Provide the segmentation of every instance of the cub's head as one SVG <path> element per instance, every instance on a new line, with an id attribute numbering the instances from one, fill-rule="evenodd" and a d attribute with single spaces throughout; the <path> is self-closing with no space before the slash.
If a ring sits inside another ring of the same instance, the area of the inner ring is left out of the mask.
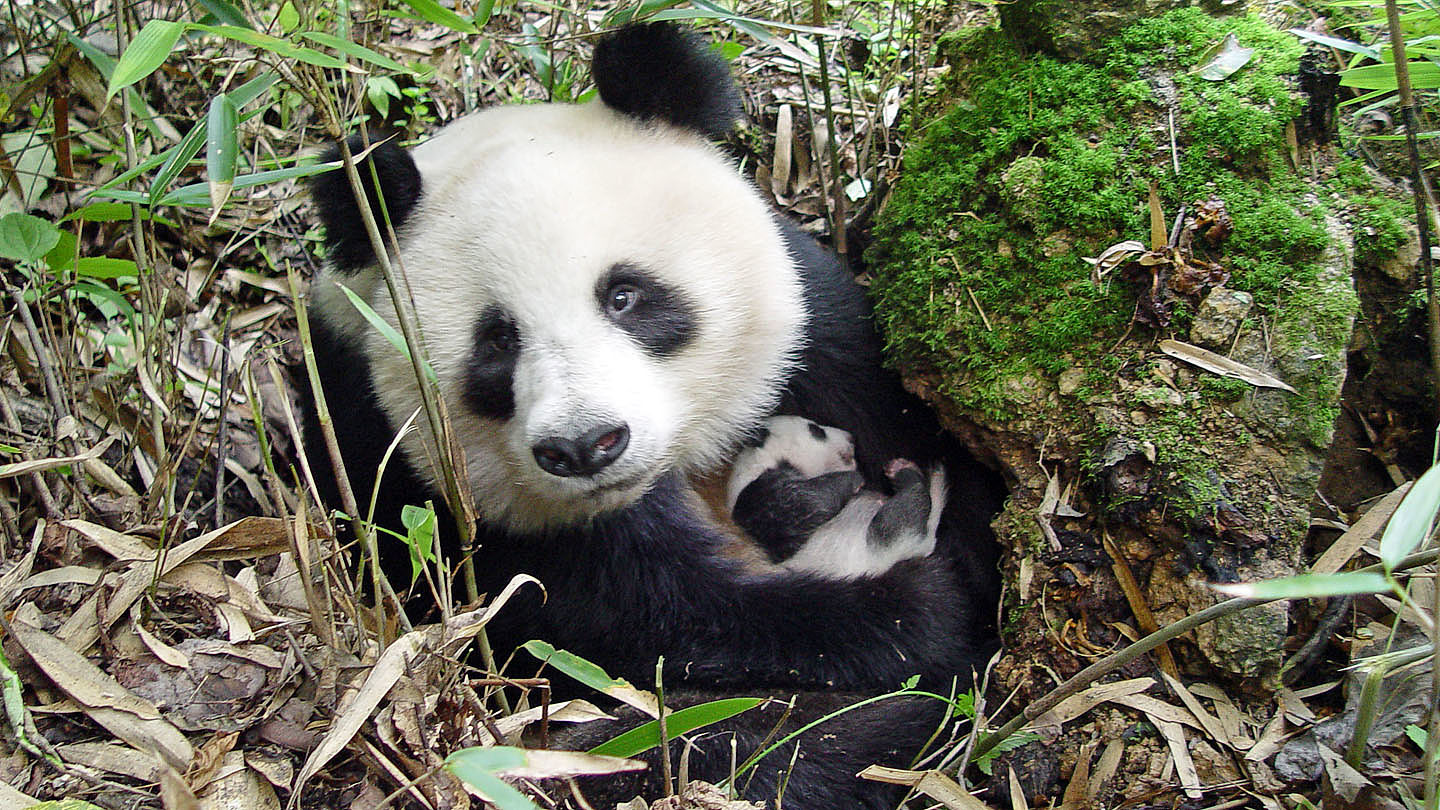
<path id="1" fill-rule="evenodd" d="M 799 351 L 805 315 L 798 276 L 768 206 L 708 140 L 730 128 L 739 113 L 738 97 L 723 62 L 675 28 L 651 25 L 622 29 L 597 44 L 593 74 L 602 101 L 580 106 L 542 105 L 493 108 L 453 122 L 411 153 L 386 143 L 369 154 L 399 239 L 389 258 L 407 278 L 424 339 L 466 466 L 477 508 L 487 521 L 525 532 L 572 525 L 632 502 L 667 471 L 701 469 L 722 460 L 771 409 Z M 345 285 L 393 325 L 398 321 L 348 183 L 340 171 L 317 180 L 313 191 L 328 233 L 331 260 L 312 286 L 315 310 L 326 326 L 369 358 L 374 388 L 393 428 L 405 422 L 421 403 L 411 363 L 358 314 L 337 285 Z M 418 430 L 401 445 L 415 468 L 436 481 L 429 430 Z"/>
<path id="2" fill-rule="evenodd" d="M 735 458 L 727 484 L 727 505 L 732 510 L 741 491 L 768 470 L 785 467 L 795 470 L 801 478 L 808 479 L 834 472 L 851 472 L 857 469 L 853 438 L 850 433 L 836 427 L 822 426 L 809 419 L 797 416 L 773 416 L 766 420 L 763 427 L 749 439 Z"/>

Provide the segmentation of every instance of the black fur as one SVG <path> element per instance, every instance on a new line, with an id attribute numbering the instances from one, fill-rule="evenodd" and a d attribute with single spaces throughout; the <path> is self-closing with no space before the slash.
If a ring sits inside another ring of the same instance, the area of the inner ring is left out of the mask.
<path id="1" fill-rule="evenodd" d="M 679 28 L 660 22 L 625 27 L 604 37 L 595 46 L 592 74 L 601 99 L 610 107 L 643 120 L 659 120 L 718 140 L 728 134 L 742 115 L 741 100 L 726 63 L 718 53 Z"/>
<path id="2" fill-rule="evenodd" d="M 652 356 L 663 357 L 675 354 L 691 343 L 696 334 L 696 319 L 694 307 L 681 292 L 661 282 L 634 265 L 617 263 L 598 281 L 595 292 L 600 307 L 615 323 Z M 615 291 L 626 288 L 634 293 L 633 299 L 625 311 L 615 311 L 613 300 Z"/>
<path id="3" fill-rule="evenodd" d="M 816 529 L 837 515 L 856 494 L 865 480 L 857 471 L 842 471 L 806 478 L 790 464 L 783 463 L 767 470 L 740 491 L 731 513 L 732 520 L 752 538 L 762 545 L 773 563 L 789 559 L 801 548 Z"/>
<path id="4" fill-rule="evenodd" d="M 899 470 L 891 479 L 896 493 L 880 507 L 867 528 L 867 544 L 873 548 L 889 548 L 901 534 L 925 531 L 931 507 L 927 478 L 917 467 L 908 466 Z"/>
<path id="5" fill-rule="evenodd" d="M 464 394 L 467 405 L 478 415 L 502 421 L 514 415 L 513 377 L 518 359 L 521 338 L 511 318 L 498 307 L 490 307 L 477 319 L 474 331 L 474 344 L 466 370 L 466 384 Z"/>
<path id="6" fill-rule="evenodd" d="M 336 169 L 316 176 L 311 182 L 311 193 L 319 211 L 321 221 L 326 227 L 326 243 L 335 268 L 344 272 L 353 272 L 373 262 L 375 257 L 370 239 L 364 227 L 352 188 L 343 169 Z M 380 197 L 376 191 L 371 172 L 372 165 L 378 177 L 380 188 L 384 190 L 384 204 L 391 223 L 397 232 L 420 198 L 423 190 L 420 174 L 410 154 L 400 147 L 392 136 L 388 141 L 376 135 L 374 142 L 379 143 L 366 158 L 356 166 L 381 234 L 385 233 Z M 352 155 L 361 155 L 366 145 L 361 135 L 357 134 L 347 139 Z M 326 162 L 340 160 L 339 145 L 330 148 L 325 157 Z"/>

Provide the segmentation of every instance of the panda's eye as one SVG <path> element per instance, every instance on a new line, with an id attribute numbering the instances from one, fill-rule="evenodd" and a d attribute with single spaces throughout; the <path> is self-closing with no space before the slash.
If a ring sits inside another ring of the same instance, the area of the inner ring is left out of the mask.
<path id="1" fill-rule="evenodd" d="M 620 315 L 632 310 L 641 301 L 641 289 L 631 284 L 621 283 L 610 287 L 605 296 L 605 307 L 610 315 Z"/>
<path id="2" fill-rule="evenodd" d="M 481 334 L 481 340 L 488 350 L 498 355 L 507 355 L 512 353 L 518 348 L 518 334 L 514 325 L 506 322 L 496 322 L 486 325 Z"/>

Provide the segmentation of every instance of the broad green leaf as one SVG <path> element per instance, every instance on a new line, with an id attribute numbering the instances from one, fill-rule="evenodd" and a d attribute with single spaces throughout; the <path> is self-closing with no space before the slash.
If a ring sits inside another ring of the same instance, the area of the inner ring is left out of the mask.
<path id="1" fill-rule="evenodd" d="M 372 76 L 367 81 L 365 86 L 367 97 L 382 119 L 389 117 L 390 102 L 392 98 L 397 99 L 401 98 L 401 93 L 397 83 L 390 76 Z"/>
<path id="2" fill-rule="evenodd" d="M 111 222 L 126 221 L 131 219 L 133 210 L 128 204 L 107 202 L 89 204 L 67 214 L 60 221 L 67 221 L 78 220 L 84 222 Z M 142 219 L 148 218 L 148 213 L 141 211 Z"/>
<path id="3" fill-rule="evenodd" d="M 667 734 L 672 740 L 680 735 L 724 720 L 749 710 L 764 702 L 766 698 L 730 698 L 705 703 L 672 712 L 666 715 Z M 645 724 L 625 732 L 590 750 L 591 754 L 621 757 L 632 757 L 660 745 L 659 721 L 651 721 Z"/>
<path id="4" fill-rule="evenodd" d="M 559 650 L 547 642 L 539 640 L 532 640 L 522 645 L 524 649 L 569 677 L 654 717 L 659 716 L 659 705 L 655 694 L 636 688 L 624 679 L 613 678 L 596 664 L 565 650 Z"/>
<path id="5" fill-rule="evenodd" d="M 218 23 L 248 28 L 253 27 L 240 9 L 225 0 L 198 0 L 199 4 L 209 12 Z"/>
<path id="6" fill-rule="evenodd" d="M 496 773 L 507 770 L 517 770 L 524 767 L 526 761 L 525 752 L 521 749 L 497 746 L 488 748 L 470 748 L 455 752 L 446 759 L 445 767 L 461 780 L 480 790 L 488 801 L 501 810 L 538 810 L 537 806 L 521 792 L 501 779 Z"/>
<path id="7" fill-rule="evenodd" d="M 1419 547 L 1428 537 L 1436 515 L 1440 508 L 1440 464 L 1422 475 L 1405 496 L 1387 524 L 1380 541 L 1380 558 L 1387 571 L 1392 570 L 1401 560 Z"/>
<path id="8" fill-rule="evenodd" d="M 402 507 L 401 521 L 406 530 L 405 540 L 408 548 L 412 567 L 411 584 L 418 580 L 424 562 L 432 561 L 436 558 L 433 549 L 434 535 L 437 522 L 436 515 L 432 509 L 407 504 Z"/>
<path id="9" fill-rule="evenodd" d="M 133 319 L 137 314 L 134 308 L 122 294 L 106 286 L 85 280 L 79 280 L 72 287 L 76 294 L 84 298 L 97 308 L 107 320 L 121 314 Z"/>
<path id="10" fill-rule="evenodd" d="M 207 172 L 211 204 L 216 216 L 229 198 L 234 182 L 236 165 L 238 158 L 238 111 L 228 95 L 222 93 L 211 99 L 207 120 Z"/>
<path id="11" fill-rule="evenodd" d="M 315 31 L 307 31 L 300 35 L 305 38 L 331 48 L 355 59 L 373 64 L 396 72 L 409 73 L 415 73 L 412 69 L 390 58 L 371 49 L 328 33 Z"/>
<path id="12" fill-rule="evenodd" d="M 343 284 L 337 284 L 342 291 L 361 315 L 389 342 L 407 358 L 412 358 L 409 348 L 400 332 L 383 320 L 367 302 Z M 427 375 L 432 382 L 439 379 L 428 363 L 424 367 Z"/>
<path id="13" fill-rule="evenodd" d="M 475 5 L 474 25 L 478 28 L 482 28 L 487 24 L 493 13 L 495 0 L 478 0 Z"/>
<path id="14" fill-rule="evenodd" d="M 470 34 L 478 34 L 479 30 L 475 24 L 457 14 L 453 11 L 442 6 L 434 0 L 403 0 L 404 3 L 423 19 L 461 33 Z"/>
<path id="15" fill-rule="evenodd" d="M 1291 599 L 1324 597 L 1349 594 L 1380 593 L 1391 590 L 1390 583 L 1383 574 L 1367 572 L 1345 572 L 1333 574 L 1306 574 L 1251 583 L 1215 585 L 1215 589 L 1230 596 L 1257 599 Z"/>
<path id="16" fill-rule="evenodd" d="M 172 52 L 180 36 L 187 28 L 186 24 L 167 20 L 150 20 L 135 37 L 121 56 L 110 79 L 107 95 L 112 96 L 120 90 L 142 79 L 160 67 Z"/>
<path id="17" fill-rule="evenodd" d="M 139 275 L 138 269 L 133 260 L 104 257 L 80 257 L 76 263 L 75 268 L 77 276 L 101 279 L 112 279 L 126 277 L 135 277 Z"/>
<path id="18" fill-rule="evenodd" d="M 296 29 L 300 22 L 300 16 L 295 6 L 290 0 L 286 0 L 281 6 L 276 15 L 276 22 L 282 32 L 288 35 Z"/>
<path id="19" fill-rule="evenodd" d="M 1398 87 L 1393 64 L 1372 64 L 1349 69 L 1340 73 L 1342 86 L 1366 89 L 1377 89 L 1394 90 Z M 1440 88 L 1440 66 L 1428 61 L 1412 61 L 1408 63 L 1411 86 L 1416 89 L 1429 89 Z"/>
<path id="20" fill-rule="evenodd" d="M 46 253 L 44 260 L 46 264 L 56 276 L 63 277 L 76 266 L 79 251 L 77 238 L 73 233 L 60 228 L 60 237 L 56 245 Z M 128 210 L 130 206 L 125 206 Z"/>
<path id="21" fill-rule="evenodd" d="M 39 262 L 58 244 L 61 238 L 61 232 L 56 226 L 47 220 L 24 213 L 13 212 L 0 217 L 0 256 L 20 262 L 32 263 Z"/>
<path id="22" fill-rule="evenodd" d="M 1030 732 L 1020 731 L 1001 741 L 975 761 L 975 765 L 983 772 L 988 775 L 992 774 L 993 760 L 1001 754 L 1022 747 L 1027 744 L 1042 739 L 1040 735 Z"/>

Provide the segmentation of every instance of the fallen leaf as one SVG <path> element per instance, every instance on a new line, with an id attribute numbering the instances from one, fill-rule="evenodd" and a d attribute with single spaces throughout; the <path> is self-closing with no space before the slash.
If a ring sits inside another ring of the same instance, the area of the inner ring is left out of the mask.
<path id="1" fill-rule="evenodd" d="M 1160 341 L 1159 348 L 1163 353 L 1219 375 L 1242 380 L 1258 387 L 1278 388 L 1293 393 L 1297 393 L 1293 387 L 1270 375 L 1215 353 L 1193 345 L 1173 340 Z"/>
<path id="2" fill-rule="evenodd" d="M 1220 42 L 1208 49 L 1200 60 L 1200 66 L 1192 71 L 1203 79 L 1211 81 L 1222 81 L 1246 65 L 1254 55 L 1254 49 L 1241 46 L 1236 34 L 1231 32 Z"/>

